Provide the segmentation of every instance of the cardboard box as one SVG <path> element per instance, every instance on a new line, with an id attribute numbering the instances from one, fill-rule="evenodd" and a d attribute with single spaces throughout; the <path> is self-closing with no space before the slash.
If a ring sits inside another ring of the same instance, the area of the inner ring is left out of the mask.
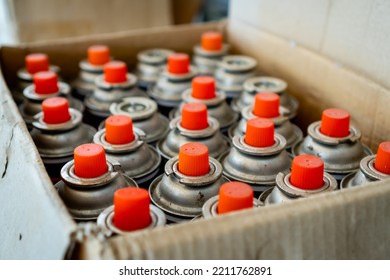
<path id="1" fill-rule="evenodd" d="M 0 159 L 0 198 L 3 211 L 0 212 L 0 258 L 62 258 L 72 241 L 78 241 L 73 257 L 84 259 L 317 259 L 390 259 L 390 224 L 388 220 L 390 213 L 390 184 L 386 181 L 373 183 L 366 187 L 350 189 L 298 200 L 285 204 L 249 210 L 227 215 L 210 220 L 204 220 L 121 236 L 103 240 L 92 231 L 83 236 L 75 234 L 76 225 L 70 218 L 45 173 L 37 152 L 3 82 L 0 82 L 2 119 L 0 149 L 7 151 Z M 212 29 L 224 30 L 234 52 L 250 55 L 258 60 L 260 71 L 287 80 L 290 92 L 301 101 L 298 122 L 303 129 L 311 122 L 320 119 L 321 110 L 327 107 L 341 106 L 350 111 L 353 121 L 361 128 L 364 142 L 375 149 L 378 143 L 388 139 L 390 114 L 387 109 L 390 93 L 386 88 L 315 52 L 258 28 L 238 18 L 230 17 L 229 21 L 225 23 L 160 28 L 94 37 L 2 48 L 0 54 L 2 72 L 9 87 L 15 83 L 15 73 L 23 64 L 24 54 L 35 51 L 47 52 L 53 63 L 61 65 L 65 78 L 73 78 L 77 73 L 77 64 L 90 44 L 99 42 L 109 45 L 115 57 L 124 60 L 130 65 L 134 65 L 136 53 L 142 49 L 157 46 L 188 52 L 199 39 L 202 32 Z"/>

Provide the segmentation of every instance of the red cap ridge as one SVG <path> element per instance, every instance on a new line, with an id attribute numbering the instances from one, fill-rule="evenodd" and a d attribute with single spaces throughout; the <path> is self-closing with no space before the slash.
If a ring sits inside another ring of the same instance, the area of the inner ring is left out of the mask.
<path id="1" fill-rule="evenodd" d="M 113 115 L 106 119 L 105 123 L 106 135 L 106 141 L 111 144 L 118 145 L 126 144 L 134 141 L 135 137 L 133 131 L 133 126 L 131 117 L 120 115 Z"/>
<path id="2" fill-rule="evenodd" d="M 272 146 L 274 143 L 274 124 L 271 120 L 263 118 L 253 118 L 247 122 L 245 138 L 244 142 L 250 146 L 259 148 Z"/>
<path id="3" fill-rule="evenodd" d="M 140 188 L 129 187 L 117 190 L 114 194 L 114 215 L 113 222 L 115 226 L 119 229 L 123 231 L 132 231 L 142 229 L 148 227 L 152 221 L 150 213 L 150 200 L 148 191 Z"/>
<path id="4" fill-rule="evenodd" d="M 110 61 L 110 52 L 108 46 L 102 45 L 94 45 L 89 47 L 87 52 L 88 56 L 88 62 L 93 65 L 98 66 L 102 66 Z"/>
<path id="5" fill-rule="evenodd" d="M 27 72 L 31 74 L 35 74 L 38 72 L 44 71 L 48 71 L 49 69 L 49 59 L 47 55 L 42 53 L 32 53 L 34 54 L 30 54 L 25 57 L 25 63 Z"/>
<path id="6" fill-rule="evenodd" d="M 254 195 L 252 187 L 247 184 L 240 182 L 227 182 L 229 183 L 224 183 L 221 187 L 219 191 L 218 214 L 221 214 L 253 207 L 253 197 Z"/>
<path id="7" fill-rule="evenodd" d="M 322 119 L 321 123 L 320 132 L 327 136 L 332 137 L 345 137 L 349 135 L 350 117 L 349 113 L 341 109 L 331 108 L 323 111 L 322 115 Z"/>
<path id="8" fill-rule="evenodd" d="M 56 73 L 49 71 L 43 71 L 37 73 L 33 75 L 33 80 L 35 88 L 35 92 L 38 94 L 53 94 L 58 92 L 59 90 L 58 83 L 58 79 Z"/>
<path id="9" fill-rule="evenodd" d="M 260 93 L 256 94 L 255 99 L 253 111 L 253 114 L 258 117 L 267 118 L 275 118 L 279 116 L 280 96 L 272 92 L 262 92 L 264 93 Z"/>
<path id="10" fill-rule="evenodd" d="M 104 65 L 104 80 L 108 83 L 116 84 L 117 83 L 123 83 L 127 81 L 127 67 L 125 63 L 121 61 L 112 61 L 105 64 Z"/>
<path id="11" fill-rule="evenodd" d="M 178 170 L 183 174 L 189 176 L 202 176 L 207 174 L 210 170 L 209 161 L 208 147 L 206 145 L 198 143 L 188 143 L 181 146 L 179 151 L 178 166 Z"/>
<path id="12" fill-rule="evenodd" d="M 320 189 L 323 185 L 324 169 L 324 165 L 323 161 L 319 158 L 311 155 L 299 155 L 293 159 L 290 179 L 290 183 L 297 188 L 305 190 L 313 190 Z"/>
<path id="13" fill-rule="evenodd" d="M 175 53 L 168 56 L 168 72 L 172 74 L 185 74 L 189 73 L 190 69 L 190 60 L 188 55 L 184 53 Z"/>
<path id="14" fill-rule="evenodd" d="M 207 108 L 205 104 L 199 103 L 189 103 L 184 105 L 182 109 L 182 113 L 181 126 L 186 129 L 191 130 L 200 130 L 204 129 L 208 127 L 208 123 Z"/>
<path id="15" fill-rule="evenodd" d="M 378 170 L 380 172 L 385 174 L 390 175 L 390 142 L 383 142 L 379 145 L 374 165 L 374 168 Z"/>
<path id="16" fill-rule="evenodd" d="M 43 119 L 44 122 L 48 124 L 58 124 L 68 122 L 71 118 L 71 116 L 69 112 L 69 104 L 67 99 L 63 97 L 52 97 L 54 98 L 49 98 L 45 99 L 42 103 Z"/>
<path id="17" fill-rule="evenodd" d="M 223 38 L 222 33 L 214 31 L 210 31 L 202 34 L 201 41 L 201 45 L 202 49 L 209 51 L 218 51 L 222 49 L 223 45 Z"/>
<path id="18" fill-rule="evenodd" d="M 108 169 L 105 152 L 103 147 L 97 144 L 84 144 L 75 148 L 74 153 L 74 171 L 76 176 L 83 178 L 94 178 L 99 177 L 106 173 Z"/>

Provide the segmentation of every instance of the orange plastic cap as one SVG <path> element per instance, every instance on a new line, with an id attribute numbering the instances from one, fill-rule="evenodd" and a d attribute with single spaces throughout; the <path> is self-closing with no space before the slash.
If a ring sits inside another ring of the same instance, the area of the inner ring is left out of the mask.
<path id="1" fill-rule="evenodd" d="M 261 148 L 262 147 L 268 147 L 274 145 L 274 124 L 271 120 L 263 118 L 254 118 L 247 122 L 245 139 L 245 143 L 249 145 L 249 146 Z"/>
<path id="2" fill-rule="evenodd" d="M 74 171 L 77 176 L 83 178 L 95 178 L 101 176 L 107 172 L 108 168 L 106 160 L 106 156 L 103 147 L 97 144 L 84 144 L 75 148 L 74 153 Z"/>
<path id="3" fill-rule="evenodd" d="M 119 115 L 113 115 L 106 119 L 105 123 L 106 135 L 106 141 L 111 144 L 117 145 L 126 144 L 132 142 L 135 138 L 133 131 L 133 126 L 131 118 L 127 116 Z"/>
<path id="4" fill-rule="evenodd" d="M 201 176 L 205 175 L 209 172 L 210 168 L 209 163 L 209 157 L 208 148 L 206 145 L 199 143 L 188 143 L 181 146 L 179 151 L 178 170 L 183 174 L 189 176 Z"/>
<path id="5" fill-rule="evenodd" d="M 127 81 L 127 66 L 124 62 L 120 61 L 113 61 L 106 63 L 104 66 L 104 80 L 108 83 L 114 83 L 112 84 L 118 83 L 122 83 Z"/>
<path id="6" fill-rule="evenodd" d="M 35 88 L 35 92 L 38 94 L 53 94 L 59 91 L 58 83 L 58 79 L 56 73 L 49 71 L 42 71 L 44 72 L 39 72 L 33 75 L 33 80 Z"/>
<path id="7" fill-rule="evenodd" d="M 54 98 L 49 98 L 43 101 L 42 104 L 43 117 L 43 121 L 48 124 L 58 124 L 68 122 L 71 118 L 71 116 L 69 112 L 69 104 L 67 99 L 62 97 L 52 97 Z"/>
<path id="8" fill-rule="evenodd" d="M 253 111 L 253 114 L 257 116 L 257 117 L 268 118 L 275 118 L 279 116 L 280 97 L 276 93 L 270 92 L 262 92 L 264 93 L 260 93 L 256 94 L 255 99 Z"/>
<path id="9" fill-rule="evenodd" d="M 347 111 L 341 109 L 331 108 L 332 109 L 327 109 L 323 111 L 322 116 L 322 120 L 320 130 L 324 135 L 331 137 L 345 137 L 349 135 L 350 115 Z"/>
<path id="10" fill-rule="evenodd" d="M 228 183 L 224 183 L 221 187 L 219 191 L 218 214 L 222 214 L 230 212 L 253 207 L 253 195 L 254 197 L 253 189 L 247 184 L 240 182 L 230 182 Z"/>
<path id="11" fill-rule="evenodd" d="M 150 200 L 148 191 L 140 188 L 129 187 L 117 190 L 114 194 L 114 213 L 113 222 L 115 226 L 119 229 L 123 231 L 132 231 L 141 229 L 145 228 L 149 226 L 151 222 L 150 207 Z"/>
<path id="12" fill-rule="evenodd" d="M 206 32 L 202 34 L 201 40 L 201 44 L 202 48 L 208 51 L 218 51 L 222 49 L 223 43 L 223 37 L 221 33 L 219 32 L 213 31 L 209 31 L 211 32 Z"/>
<path id="13" fill-rule="evenodd" d="M 386 174 L 390 175 L 390 142 L 383 142 L 379 145 L 374 165 L 375 169 L 385 174 Z"/>
<path id="14" fill-rule="evenodd" d="M 181 124 L 183 128 L 190 130 L 199 130 L 204 129 L 208 127 L 208 121 L 207 108 L 205 104 L 199 103 L 188 103 L 183 106 L 182 111 L 182 117 Z"/>
<path id="15" fill-rule="evenodd" d="M 215 98 L 216 96 L 216 92 L 215 81 L 212 77 L 204 76 L 198 76 L 192 80 L 192 96 L 193 98 L 202 99 L 206 100 Z"/>
<path id="16" fill-rule="evenodd" d="M 294 186 L 300 189 L 309 190 L 313 190 L 321 188 L 323 185 L 324 169 L 324 165 L 323 161 L 319 158 L 311 155 L 299 155 L 293 159 L 292 164 L 290 180 L 290 183 Z"/>
<path id="17" fill-rule="evenodd" d="M 49 59 L 47 55 L 42 53 L 32 53 L 34 54 L 30 54 L 25 57 L 25 63 L 27 72 L 31 74 L 34 74 L 38 72 L 44 71 L 48 71 L 49 69 Z"/>
<path id="18" fill-rule="evenodd" d="M 94 45 L 89 47 L 87 52 L 88 54 L 88 62 L 93 65 L 100 66 L 104 65 L 105 64 L 110 61 L 110 52 L 108 46 L 102 45 Z"/>
<path id="19" fill-rule="evenodd" d="M 189 67 L 190 65 L 190 60 L 188 55 L 184 53 L 175 53 L 168 56 L 168 72 L 172 74 L 185 74 L 189 73 L 190 69 Z"/>

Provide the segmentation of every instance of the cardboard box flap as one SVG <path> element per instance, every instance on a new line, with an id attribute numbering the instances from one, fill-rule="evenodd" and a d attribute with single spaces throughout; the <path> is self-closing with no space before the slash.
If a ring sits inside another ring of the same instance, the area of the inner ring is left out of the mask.
<path id="1" fill-rule="evenodd" d="M 70 217 L 63 203 L 55 191 L 47 174 L 37 151 L 30 137 L 24 122 L 21 118 L 1 76 L 0 77 L 0 112 L 1 116 L 0 135 L 0 150 L 3 151 L 0 156 L 0 196 L 1 200 L 0 223 L 0 259 L 62 259 L 69 245 L 69 235 L 75 229 L 76 225 Z"/>

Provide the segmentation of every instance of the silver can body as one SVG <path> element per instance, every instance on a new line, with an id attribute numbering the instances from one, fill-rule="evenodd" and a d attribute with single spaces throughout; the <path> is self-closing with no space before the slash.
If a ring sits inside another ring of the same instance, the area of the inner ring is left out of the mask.
<path id="1" fill-rule="evenodd" d="M 221 61 L 223 56 L 227 55 L 229 49 L 229 45 L 227 44 L 223 44 L 222 49 L 217 51 L 211 51 L 203 49 L 198 43 L 193 49 L 194 54 L 193 58 L 193 62 L 196 67 L 197 67 L 199 71 L 199 75 L 214 76 L 215 73 L 218 67 L 219 62 Z"/>
<path id="2" fill-rule="evenodd" d="M 92 94 L 95 89 L 95 82 L 96 78 L 102 75 L 104 71 L 104 66 L 100 65 L 93 65 L 89 63 L 85 58 L 84 60 L 80 61 L 79 66 L 80 71 L 78 77 L 72 82 L 72 86 L 74 89 L 76 97 L 77 97 L 83 100 L 88 95 Z"/>

